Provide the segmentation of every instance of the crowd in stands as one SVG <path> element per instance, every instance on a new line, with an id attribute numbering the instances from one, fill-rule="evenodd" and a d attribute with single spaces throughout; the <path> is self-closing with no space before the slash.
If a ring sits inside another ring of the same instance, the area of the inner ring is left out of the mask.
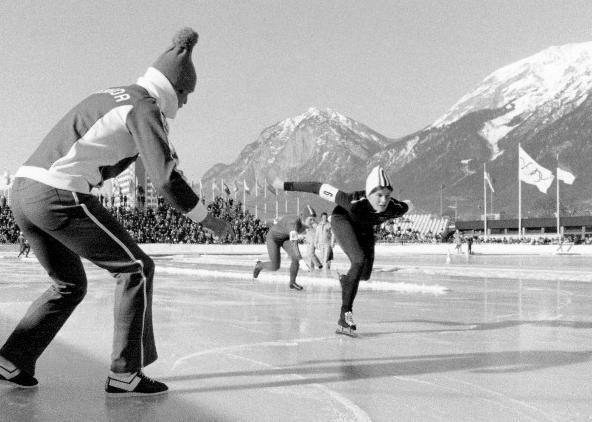
<path id="1" fill-rule="evenodd" d="M 204 229 L 201 224 L 193 222 L 161 200 L 156 208 L 116 207 L 112 206 L 105 201 L 103 205 L 109 210 L 128 231 L 138 243 L 228 243 L 231 239 L 215 239 L 210 231 Z M 265 237 L 269 228 L 264 222 L 255 218 L 249 211 L 243 212 L 241 203 L 228 199 L 217 197 L 214 202 L 208 204 L 208 209 L 216 216 L 232 222 L 235 235 L 233 243 L 256 244 L 265 242 Z M 15 222 L 10 208 L 6 205 L 0 208 L 0 243 L 14 243 L 18 240 L 19 228 Z"/>
<path id="2" fill-rule="evenodd" d="M 157 208 L 142 208 L 113 206 L 105 200 L 104 205 L 122 224 L 138 243 L 224 243 L 263 244 L 270 225 L 258 219 L 248 211 L 243 211 L 241 202 L 219 196 L 206 206 L 215 216 L 232 222 L 235 235 L 235 240 L 214 238 L 211 232 L 203 228 L 201 224 L 194 222 L 160 200 Z M 395 219 L 377 227 L 375 233 L 377 242 L 390 243 L 426 243 L 455 242 L 454 236 L 444 238 L 444 233 L 420 232 L 411 228 L 402 229 Z M 557 236 L 529 236 L 519 239 L 515 236 L 490 236 L 486 239 L 482 236 L 465 235 L 461 235 L 462 243 L 466 243 L 469 236 L 477 243 L 527 244 L 540 245 L 562 243 Z M 12 213 L 4 198 L 0 203 L 0 243 L 16 243 L 19 235 L 19 230 Z M 583 238 L 579 236 L 566 236 L 562 242 L 592 244 L 592 237 L 588 235 Z"/>
<path id="3" fill-rule="evenodd" d="M 19 234 L 19 229 L 14 219 L 11 209 L 6 205 L 5 199 L 0 205 L 0 243 L 14 243 L 17 241 Z"/>
<path id="4" fill-rule="evenodd" d="M 107 207 L 130 233 L 135 240 L 139 243 L 227 243 L 231 242 L 230 238 L 224 239 L 215 239 L 210 231 L 204 229 L 201 224 L 194 222 L 160 200 L 156 208 Z M 268 226 L 247 211 L 243 212 L 241 203 L 230 198 L 226 200 L 220 197 L 216 197 L 214 202 L 208 204 L 208 209 L 214 216 L 232 222 L 235 235 L 234 243 L 253 244 L 264 243 L 266 234 L 268 230 Z"/>
<path id="5" fill-rule="evenodd" d="M 156 208 L 133 207 L 127 206 L 115 206 L 105 198 L 100 197 L 101 202 L 118 220 L 128 231 L 138 243 L 230 243 L 231 239 L 215 239 L 210 231 L 204 229 L 201 224 L 192 221 L 161 200 Z M 241 203 L 230 198 L 218 197 L 207 205 L 214 216 L 225 219 L 232 222 L 235 235 L 233 243 L 252 244 L 264 244 L 269 225 L 258 219 L 248 211 L 243 211 Z M 390 221 L 375 229 L 377 242 L 400 243 L 434 243 L 442 241 L 442 233 L 434 234 L 430 231 L 424 233 L 408 228 L 404 230 L 394 222 Z M 15 222 L 11 211 L 5 201 L 0 207 L 0 243 L 15 243 L 18 237 L 19 229 Z"/>
<path id="6" fill-rule="evenodd" d="M 443 241 L 443 233 L 434 233 L 430 230 L 424 233 L 411 228 L 403 229 L 392 220 L 380 226 L 376 227 L 375 234 L 377 242 L 394 243 L 439 243 Z"/>
<path id="7" fill-rule="evenodd" d="M 486 239 L 482 236 L 474 236 L 475 243 L 516 244 L 547 245 L 558 245 L 562 243 L 583 244 L 592 244 L 592 238 L 589 234 L 583 238 L 578 235 L 565 235 L 562 239 L 556 235 L 543 236 L 527 235 L 521 238 L 514 236 L 507 236 L 493 235 L 495 236 L 490 236 Z"/>

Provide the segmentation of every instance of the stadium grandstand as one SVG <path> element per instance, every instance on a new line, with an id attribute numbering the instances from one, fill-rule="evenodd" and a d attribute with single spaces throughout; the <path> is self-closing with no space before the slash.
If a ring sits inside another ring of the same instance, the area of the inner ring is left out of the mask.
<path id="1" fill-rule="evenodd" d="M 449 221 L 449 217 L 441 217 L 428 214 L 409 214 L 398 219 L 394 220 L 394 227 L 401 227 L 401 231 L 406 231 L 410 229 L 424 235 L 429 233 L 438 234 L 444 233 L 448 227 Z"/>

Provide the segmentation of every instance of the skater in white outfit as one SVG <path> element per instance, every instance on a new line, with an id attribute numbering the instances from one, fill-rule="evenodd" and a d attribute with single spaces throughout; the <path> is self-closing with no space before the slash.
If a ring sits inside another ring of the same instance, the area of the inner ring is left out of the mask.
<path id="1" fill-rule="evenodd" d="M 162 394 L 168 390 L 167 385 L 144 375 L 143 368 L 157 359 L 152 317 L 154 262 L 138 245 L 122 225 L 90 191 L 122 172 L 141 156 L 151 180 L 160 196 L 190 219 L 214 231 L 221 237 L 233 235 L 230 223 L 213 217 L 178 168 L 178 157 L 168 138 L 168 119 L 173 119 L 196 87 L 196 72 L 190 55 L 199 35 L 191 29 L 185 28 L 176 34 L 172 43 L 136 83 L 94 92 L 66 114 L 47 135 L 36 150 L 18 170 L 12 188 L 12 209 L 16 221 L 51 280 L 52 284 L 32 305 L 0 349 L 0 381 L 21 388 L 35 387 L 38 383 L 35 374 L 38 360 L 84 297 L 87 290 L 87 278 L 81 257 L 110 272 L 117 281 L 114 304 L 114 329 L 110 369 L 105 386 L 106 394 L 116 397 Z"/>

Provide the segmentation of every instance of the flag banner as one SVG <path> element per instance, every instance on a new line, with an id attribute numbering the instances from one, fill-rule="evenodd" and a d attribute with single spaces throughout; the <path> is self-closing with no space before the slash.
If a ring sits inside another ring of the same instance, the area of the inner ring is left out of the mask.
<path id="1" fill-rule="evenodd" d="M 567 184 L 572 185 L 576 177 L 574 174 L 569 171 L 565 170 L 562 169 L 558 167 L 557 170 L 557 176 L 558 180 L 562 181 Z"/>
<path id="2" fill-rule="evenodd" d="M 237 181 L 235 179 L 233 183 L 234 184 L 233 189 L 233 190 L 235 193 L 239 191 L 240 187 Z"/>
<path id="3" fill-rule="evenodd" d="M 217 185 L 215 180 L 213 180 L 212 183 L 212 191 L 215 191 L 219 189 Z"/>
<path id="4" fill-rule="evenodd" d="M 245 192 L 245 193 L 250 194 L 250 189 L 246 182 L 245 178 L 243 181 L 243 188 Z"/>
<path id="5" fill-rule="evenodd" d="M 266 180 L 266 184 L 267 188 L 272 194 L 277 196 L 277 192 L 273 186 L 268 182 Z"/>
<path id="6" fill-rule="evenodd" d="M 226 195 L 230 195 L 231 193 L 230 189 L 229 188 L 226 183 L 223 182 L 224 193 L 225 191 Z"/>
<path id="7" fill-rule="evenodd" d="M 519 180 L 520 180 L 528 184 L 535 185 L 541 192 L 546 194 L 548 189 L 554 180 L 554 177 L 551 171 L 541 166 L 537 163 L 519 146 Z"/>
<path id="8" fill-rule="evenodd" d="M 491 179 L 489 173 L 486 171 L 484 171 L 484 180 L 488 183 L 489 189 L 490 187 L 491 192 L 495 192 L 494 188 L 493 187 Z"/>

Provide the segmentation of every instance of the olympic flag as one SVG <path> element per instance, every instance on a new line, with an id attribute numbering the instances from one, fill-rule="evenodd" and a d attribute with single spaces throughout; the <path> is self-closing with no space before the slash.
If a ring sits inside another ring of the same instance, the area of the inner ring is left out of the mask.
<path id="1" fill-rule="evenodd" d="M 551 171 L 541 166 L 520 147 L 519 148 L 519 180 L 531 185 L 535 185 L 541 192 L 546 194 L 548 189 L 554 180 L 554 176 Z"/>

